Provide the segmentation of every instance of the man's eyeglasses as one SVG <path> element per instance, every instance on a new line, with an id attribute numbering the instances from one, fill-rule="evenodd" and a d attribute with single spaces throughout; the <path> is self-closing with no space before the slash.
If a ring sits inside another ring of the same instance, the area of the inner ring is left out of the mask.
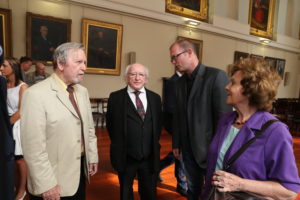
<path id="1" fill-rule="evenodd" d="M 178 57 L 182 54 L 187 52 L 187 50 L 184 51 L 175 55 L 171 57 L 171 62 L 175 61 L 175 59 L 176 61 Z"/>

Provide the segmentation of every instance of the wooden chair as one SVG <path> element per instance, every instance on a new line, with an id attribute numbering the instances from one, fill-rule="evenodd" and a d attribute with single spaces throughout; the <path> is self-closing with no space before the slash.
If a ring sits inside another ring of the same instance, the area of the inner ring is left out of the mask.
<path id="1" fill-rule="evenodd" d="M 92 98 L 90 99 L 91 105 L 92 113 L 96 128 L 97 127 L 98 127 L 99 122 L 102 116 L 101 112 L 101 108 L 100 108 L 102 104 L 101 103 L 101 99 L 97 98 Z"/>
<path id="2" fill-rule="evenodd" d="M 100 113 L 101 119 L 101 127 L 107 126 L 106 125 L 106 118 L 107 108 L 108 98 L 101 98 L 101 109 Z"/>

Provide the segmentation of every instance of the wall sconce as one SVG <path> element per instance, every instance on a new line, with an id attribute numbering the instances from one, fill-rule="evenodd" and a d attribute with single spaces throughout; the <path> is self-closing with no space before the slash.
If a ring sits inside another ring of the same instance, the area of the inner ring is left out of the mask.
<path id="1" fill-rule="evenodd" d="M 285 72 L 284 75 L 284 86 L 285 86 L 289 85 L 290 79 L 290 72 Z"/>
<path id="2" fill-rule="evenodd" d="M 264 38 L 259 38 L 260 43 L 264 45 L 268 45 L 271 41 L 270 39 Z"/>
<path id="3" fill-rule="evenodd" d="M 187 25 L 195 27 L 199 25 L 201 23 L 198 21 L 192 20 L 188 20 L 184 22 L 187 24 Z"/>

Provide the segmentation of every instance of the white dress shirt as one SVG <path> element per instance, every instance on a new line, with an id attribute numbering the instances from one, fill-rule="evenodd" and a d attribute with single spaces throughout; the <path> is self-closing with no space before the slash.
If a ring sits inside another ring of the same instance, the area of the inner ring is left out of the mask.
<path id="1" fill-rule="evenodd" d="M 145 113 L 147 110 L 147 102 L 146 91 L 144 87 L 139 90 L 140 92 L 139 97 L 142 102 L 144 109 Z M 136 109 L 136 97 L 134 92 L 136 91 L 128 85 L 127 88 L 127 92 L 135 107 Z"/>

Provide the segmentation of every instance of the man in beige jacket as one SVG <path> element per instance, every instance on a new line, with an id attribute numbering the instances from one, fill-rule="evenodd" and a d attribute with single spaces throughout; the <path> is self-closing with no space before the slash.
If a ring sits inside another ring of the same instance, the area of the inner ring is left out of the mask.
<path id="1" fill-rule="evenodd" d="M 83 45 L 76 43 L 66 43 L 61 45 L 55 50 L 53 58 L 54 72 L 50 77 L 43 81 L 30 87 L 24 95 L 21 110 L 21 139 L 25 160 L 28 166 L 28 190 L 30 194 L 30 199 L 45 199 L 49 200 L 68 199 L 76 199 L 81 200 L 85 199 L 85 180 L 97 172 L 98 164 L 97 141 L 95 134 L 88 92 L 83 86 L 79 85 L 83 78 L 84 72 L 86 69 L 86 58 Z"/>

